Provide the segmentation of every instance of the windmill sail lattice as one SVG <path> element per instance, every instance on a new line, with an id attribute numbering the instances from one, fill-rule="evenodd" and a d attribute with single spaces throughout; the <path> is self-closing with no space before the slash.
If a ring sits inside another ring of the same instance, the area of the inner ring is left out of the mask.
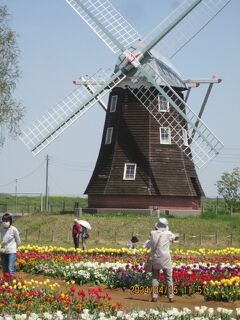
<path id="1" fill-rule="evenodd" d="M 167 35 L 157 45 L 158 51 L 165 57 L 171 58 L 178 52 L 188 43 L 231 1 L 232 0 L 185 0 L 165 19 L 147 35 L 143 39 L 141 36 L 122 16 L 113 6 L 108 0 L 65 0 L 90 27 L 105 43 L 115 54 L 123 51 L 136 41 L 141 40 L 138 45 L 140 49 L 147 46 L 145 45 L 151 43 L 153 39 L 169 26 L 173 21 L 193 4 L 197 4 L 194 10 L 189 14 Z"/>
<path id="2" fill-rule="evenodd" d="M 197 4 L 195 8 L 166 35 L 164 37 L 157 45 L 156 48 L 163 56 L 167 58 L 171 58 L 175 55 L 187 44 L 220 12 L 231 0 L 185 0 L 164 20 L 147 35 L 142 39 L 143 45 L 151 43 L 155 38 L 171 25 L 182 13 L 195 3 Z"/>
<path id="3" fill-rule="evenodd" d="M 32 151 L 35 156 L 38 153 L 61 134 L 66 129 L 70 126 L 81 116 L 87 111 L 121 81 L 125 78 L 125 75 L 120 71 L 116 73 L 106 70 L 101 69 L 100 71 L 93 75 L 90 79 L 96 83 L 100 82 L 100 83 L 104 82 L 104 85 L 96 85 L 94 94 L 92 94 L 83 86 L 82 86 L 75 90 L 59 103 L 46 113 L 30 127 L 23 131 L 20 138 L 27 147 Z"/>
<path id="4" fill-rule="evenodd" d="M 159 112 L 158 107 L 155 100 L 156 96 L 156 92 L 148 90 L 144 87 L 134 88 L 129 87 L 129 89 L 159 123 L 162 127 L 171 127 L 171 136 L 173 140 L 182 150 L 188 157 L 192 159 L 198 168 L 202 167 L 219 153 L 223 146 L 219 139 L 216 137 L 204 123 L 191 109 L 185 102 L 172 88 L 163 77 L 152 68 L 150 64 L 139 65 L 140 72 L 146 77 L 147 81 L 151 83 L 158 91 L 163 96 L 169 101 L 171 107 L 173 107 L 177 112 L 174 118 L 171 113 Z M 191 137 L 191 132 L 195 132 L 193 141 L 188 138 L 187 141 L 183 138 L 183 130 L 187 130 L 189 137 Z M 196 128 L 196 121 L 198 125 Z"/>
<path id="5" fill-rule="evenodd" d="M 134 42 L 140 39 L 140 35 L 138 33 L 122 16 L 113 6 L 110 1 L 106 0 L 65 0 L 75 11 L 89 26 L 105 43 L 114 53 L 118 52 L 123 51 L 128 47 Z"/>

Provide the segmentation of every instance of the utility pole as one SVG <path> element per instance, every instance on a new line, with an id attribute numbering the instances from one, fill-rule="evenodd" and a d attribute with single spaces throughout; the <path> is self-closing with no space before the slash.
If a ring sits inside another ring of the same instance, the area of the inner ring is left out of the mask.
<path id="1" fill-rule="evenodd" d="M 45 198 L 45 212 L 48 212 L 48 171 L 49 161 L 49 157 L 47 154 L 46 159 L 46 183 Z"/>
<path id="2" fill-rule="evenodd" d="M 18 193 L 17 187 L 18 179 L 15 179 L 15 215 L 17 212 L 17 191 Z"/>

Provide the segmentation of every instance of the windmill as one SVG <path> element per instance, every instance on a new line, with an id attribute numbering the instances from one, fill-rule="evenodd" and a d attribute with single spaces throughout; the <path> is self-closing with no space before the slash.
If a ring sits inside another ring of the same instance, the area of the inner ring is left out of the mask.
<path id="1" fill-rule="evenodd" d="M 79 86 L 72 93 L 55 106 L 30 127 L 23 131 L 21 139 L 35 156 L 94 105 L 100 104 L 106 113 L 105 122 L 100 150 L 93 174 L 85 192 L 88 196 L 88 208 L 153 208 L 198 209 L 203 191 L 199 182 L 195 167 L 201 168 L 217 155 L 223 146 L 219 140 L 203 122 L 201 116 L 212 86 L 220 79 L 207 80 L 209 87 L 199 115 L 195 114 L 186 102 L 192 85 L 197 85 L 199 81 L 187 81 L 183 79 L 169 61 L 180 50 L 197 35 L 231 0 L 185 0 L 161 23 L 150 34 L 142 38 L 138 33 L 121 15 L 108 0 L 65 0 L 113 52 L 118 54 L 118 59 L 114 70 L 100 70 L 91 77 L 82 77 L 74 83 Z M 109 98 L 107 108 L 102 101 L 102 98 L 109 93 Z M 156 45 L 161 55 L 155 49 Z"/>

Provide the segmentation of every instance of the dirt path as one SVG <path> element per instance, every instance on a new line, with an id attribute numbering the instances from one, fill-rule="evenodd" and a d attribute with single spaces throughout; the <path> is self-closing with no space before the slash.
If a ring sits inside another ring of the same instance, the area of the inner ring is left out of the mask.
<path id="1" fill-rule="evenodd" d="M 166 308 L 173 308 L 171 307 L 181 308 L 186 307 L 194 311 L 194 306 L 205 306 L 215 308 L 221 307 L 229 309 L 234 309 L 240 307 L 240 301 L 232 302 L 225 302 L 205 301 L 203 296 L 196 294 L 192 296 L 175 296 L 175 300 L 174 303 L 169 303 L 167 298 L 163 296 L 159 297 L 158 302 L 150 302 L 150 296 L 146 294 L 142 295 L 134 295 L 128 290 L 124 291 L 121 289 L 109 289 L 103 286 L 105 292 L 109 294 L 112 298 L 112 301 L 115 302 L 121 303 L 123 310 L 129 311 L 134 309 L 143 310 L 147 310 L 151 308 L 163 307 Z M 52 283 L 57 282 L 60 286 L 60 290 L 65 291 L 67 288 L 66 283 L 62 280 L 52 278 L 39 275 L 34 275 L 26 273 L 21 272 L 17 275 L 25 280 L 34 280 L 43 281 L 48 278 Z M 87 289 L 91 286 L 87 285 L 78 286 L 80 285 L 75 285 L 77 289 Z"/>

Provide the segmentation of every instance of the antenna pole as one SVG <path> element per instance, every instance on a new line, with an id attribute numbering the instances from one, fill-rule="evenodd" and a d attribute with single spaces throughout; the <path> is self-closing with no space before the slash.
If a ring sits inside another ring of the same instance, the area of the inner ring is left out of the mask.
<path id="1" fill-rule="evenodd" d="M 18 188 L 17 190 L 18 185 L 17 187 L 18 181 L 18 179 L 15 179 L 15 215 L 17 212 L 17 196 Z"/>
<path id="2" fill-rule="evenodd" d="M 46 159 L 46 183 L 45 198 L 45 212 L 48 212 L 48 173 L 49 161 L 49 157 L 47 154 Z"/>

